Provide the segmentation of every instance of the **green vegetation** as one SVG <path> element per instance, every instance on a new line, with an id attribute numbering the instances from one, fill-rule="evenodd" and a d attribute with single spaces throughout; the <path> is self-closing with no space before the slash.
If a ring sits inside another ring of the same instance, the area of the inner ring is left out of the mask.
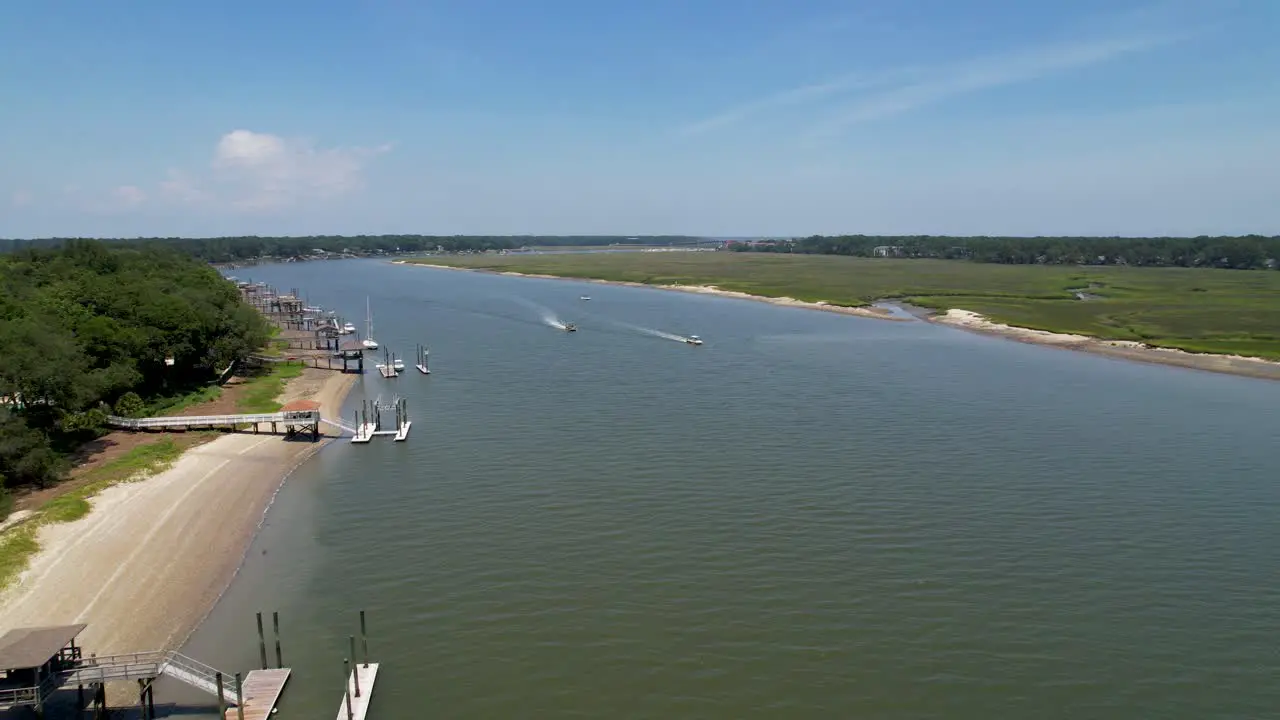
<path id="1" fill-rule="evenodd" d="M 692 244 L 697 239 L 686 236 L 656 236 L 634 237 L 610 236 L 458 236 L 381 235 L 376 236 L 236 237 L 200 238 L 159 238 L 106 240 L 113 244 L 156 246 L 175 249 L 209 262 L 235 262 L 264 257 L 303 257 L 315 255 L 317 251 L 332 254 L 349 254 L 359 255 L 431 252 L 472 252 L 490 250 L 517 249 L 523 247 L 600 246 L 619 244 L 634 244 L 662 246 Z M 61 237 L 30 240 L 0 240 L 0 253 L 35 247 L 60 247 L 73 241 Z"/>
<path id="2" fill-rule="evenodd" d="M 270 413 L 278 411 L 282 406 L 276 399 L 283 391 L 286 380 L 298 377 L 304 371 L 304 364 L 283 363 L 273 363 L 265 372 L 250 379 L 242 395 L 238 401 L 238 409 L 244 413 Z"/>
<path id="3" fill-rule="evenodd" d="M 214 383 L 194 389 L 189 392 L 168 397 L 163 397 L 145 405 L 145 409 L 141 415 L 147 417 L 152 416 L 173 415 L 193 406 L 216 400 L 221 396 L 222 388 Z M 117 412 L 119 416 L 126 413 Z"/>
<path id="4" fill-rule="evenodd" d="M 206 264 L 171 249 L 72 241 L 54 250 L 27 250 L 0 257 L 0 476 L 9 487 L 24 485 L 46 486 L 62 477 L 70 450 L 101 433 L 106 416 L 115 411 L 136 415 L 177 409 L 217 395 L 210 384 L 222 369 L 267 342 L 268 326 L 259 314 L 241 300 L 237 289 Z"/>
<path id="5" fill-rule="evenodd" d="M 156 442 L 138 446 L 116 459 L 84 474 L 81 486 L 48 502 L 31 517 L 0 533 L 0 590 L 4 589 L 24 570 L 31 556 L 39 550 L 37 535 L 38 528 L 43 524 L 69 522 L 79 519 L 90 511 L 90 499 L 112 485 L 141 479 L 165 470 L 182 454 L 182 447 L 171 438 L 167 437 Z"/>
<path id="6" fill-rule="evenodd" d="M 710 285 L 751 294 L 856 306 L 891 297 L 939 310 L 958 308 L 979 312 L 998 322 L 1056 332 L 1075 333 L 1201 352 L 1239 354 L 1280 360 L 1280 272 L 1177 268 L 1146 268 L 1119 266 L 1008 265 L 939 260 L 868 259 L 795 254 L 678 252 L 436 257 L 422 262 L 462 267 L 653 284 Z M 1079 300 L 1073 290 L 1084 290 L 1092 299 Z"/>
<path id="7" fill-rule="evenodd" d="M 84 516 L 90 509 L 89 500 L 104 489 L 119 483 L 144 478 L 167 469 L 179 458 L 183 450 L 172 438 L 167 438 L 133 448 L 120 457 L 85 474 L 83 478 L 84 484 L 71 492 L 63 494 L 46 503 L 41 509 L 42 522 L 70 522 Z"/>
<path id="8" fill-rule="evenodd" d="M 0 534 L 0 591 L 2 591 L 19 576 L 26 567 L 31 556 L 37 552 L 39 547 L 36 537 L 38 523 L 29 520 L 19 525 L 8 529 Z"/>
<path id="9" fill-rule="evenodd" d="M 1235 237 L 1154 238 L 1084 237 L 966 237 L 929 236 L 858 236 L 816 237 L 731 244 L 729 250 L 755 252 L 819 254 L 865 257 L 889 257 L 969 260 L 982 263 L 1150 266 L 1161 267 L 1207 267 L 1237 269 L 1280 269 L 1280 238 L 1255 235 Z"/>

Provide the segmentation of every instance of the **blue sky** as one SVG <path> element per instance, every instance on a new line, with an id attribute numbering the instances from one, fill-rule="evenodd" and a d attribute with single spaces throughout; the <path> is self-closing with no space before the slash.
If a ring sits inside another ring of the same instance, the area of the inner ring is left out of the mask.
<path id="1" fill-rule="evenodd" d="M 792 235 L 850 233 L 1177 235 L 1280 233 L 1280 3 L 1273 0 L 1076 0 L 1058 3 L 1005 0 L 645 0 L 439 1 L 377 0 L 241 2 L 8 0 L 0 12 L 0 237 L 357 233 Z"/>

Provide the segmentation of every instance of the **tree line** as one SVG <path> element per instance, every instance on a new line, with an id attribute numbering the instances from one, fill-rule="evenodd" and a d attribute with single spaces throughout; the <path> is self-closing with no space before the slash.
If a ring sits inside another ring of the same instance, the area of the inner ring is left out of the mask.
<path id="1" fill-rule="evenodd" d="M 1280 269 L 1280 236 L 1224 236 L 1128 238 L 1122 237 L 1005 237 L 891 236 L 850 235 L 846 236 L 821 236 L 732 244 L 728 249 L 742 251 L 844 255 L 850 256 L 961 259 L 987 263 L 1020 264 L 1061 264 L 1208 267 L 1240 269 Z"/>
<path id="2" fill-rule="evenodd" d="M 212 381 L 234 361 L 267 342 L 270 330 L 261 315 L 242 301 L 237 288 L 206 263 L 176 250 L 154 245 L 132 246 L 74 239 L 54 249 L 25 249 L 0 257 L 0 496 L 5 486 L 52 483 L 65 471 L 69 451 L 100 433 L 107 413 L 138 415 L 151 400 L 179 394 Z"/>
<path id="3" fill-rule="evenodd" d="M 616 244 L 675 245 L 694 244 L 698 239 L 689 236 L 506 236 L 367 235 L 355 236 L 319 236 L 273 237 L 246 236 L 203 238 L 148 238 L 103 240 L 107 243 L 173 247 L 207 262 L 222 263 L 240 262 L 258 258 L 282 258 L 311 256 L 317 251 L 332 254 L 384 254 L 432 252 L 480 252 L 492 250 L 514 250 L 522 247 L 605 246 Z M 60 247 L 73 240 L 65 238 L 44 238 L 30 240 L 0 239 L 0 252 L 10 252 L 23 248 L 47 248 Z"/>

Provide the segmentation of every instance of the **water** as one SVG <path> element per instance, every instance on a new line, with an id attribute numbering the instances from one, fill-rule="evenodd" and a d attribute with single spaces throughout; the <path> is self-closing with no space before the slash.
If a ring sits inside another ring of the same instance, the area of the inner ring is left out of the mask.
<path id="1" fill-rule="evenodd" d="M 1280 706 L 1275 638 L 1280 626 L 1280 493 L 1275 455 L 1280 384 L 1114 360 L 988 338 L 921 322 L 893 323 L 697 295 L 345 261 L 256 267 L 240 274 L 308 292 L 311 300 L 360 319 L 369 293 L 380 343 L 407 357 L 419 341 L 430 345 L 433 374 L 388 381 L 367 375 L 350 399 L 404 393 L 415 425 L 407 443 L 333 444 L 289 479 L 235 584 L 186 649 L 222 667 L 248 669 L 258 662 L 253 611 L 281 611 L 286 664 L 296 669 L 278 718 L 325 717 L 337 710 L 348 634 L 358 632 L 355 610 L 368 610 L 373 658 L 384 663 L 372 707 L 374 719 L 441 717 L 829 718 L 833 717 L 1258 718 Z M 702 348 L 678 344 L 642 329 L 706 339 Z M 546 317 L 579 325 L 577 334 L 548 327 Z"/>

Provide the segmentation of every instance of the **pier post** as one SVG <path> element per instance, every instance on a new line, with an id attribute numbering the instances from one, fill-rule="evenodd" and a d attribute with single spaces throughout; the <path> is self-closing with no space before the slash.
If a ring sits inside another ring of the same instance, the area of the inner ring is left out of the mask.
<path id="1" fill-rule="evenodd" d="M 218 670 L 215 674 L 215 681 L 218 703 L 218 714 L 219 720 L 224 720 L 226 713 L 226 704 L 224 692 L 224 682 L 222 673 Z"/>
<path id="2" fill-rule="evenodd" d="M 353 669 L 352 675 L 354 687 L 354 694 L 358 699 L 361 695 L 358 675 L 359 671 L 358 667 Z M 350 656 L 354 664 L 355 654 L 355 637 L 349 635 L 349 644 Z"/>
<path id="3" fill-rule="evenodd" d="M 256 613 L 257 626 L 257 630 L 259 638 L 260 650 L 261 668 L 264 670 L 268 669 L 267 653 L 263 625 L 262 612 Z"/>
<path id="4" fill-rule="evenodd" d="M 278 611 L 273 611 L 273 629 L 275 640 L 275 651 L 277 663 L 277 668 L 283 668 L 281 643 L 280 636 Z"/>
<path id="5" fill-rule="evenodd" d="M 368 648 L 366 626 L 365 615 L 365 611 L 361 610 L 359 613 L 360 621 L 360 627 L 364 665 L 366 669 L 368 666 Z"/>
<path id="6" fill-rule="evenodd" d="M 236 697 L 237 715 L 238 720 L 244 720 L 243 687 L 241 673 L 237 672 L 235 675 Z"/>
<path id="7" fill-rule="evenodd" d="M 350 677 L 350 660 L 344 657 L 344 695 L 347 717 L 348 720 L 352 720 L 353 714 L 351 704 L 351 685 L 347 681 L 347 677 Z"/>

